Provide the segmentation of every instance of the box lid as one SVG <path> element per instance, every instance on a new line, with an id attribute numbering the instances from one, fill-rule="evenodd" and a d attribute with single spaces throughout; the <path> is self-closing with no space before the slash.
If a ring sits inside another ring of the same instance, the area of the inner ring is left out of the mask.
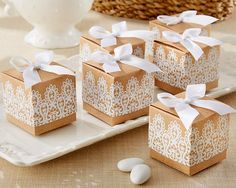
<path id="1" fill-rule="evenodd" d="M 203 28 L 204 26 L 198 24 L 190 23 L 186 23 L 182 22 L 178 24 L 172 25 L 168 25 L 159 21 L 160 20 L 154 19 L 156 20 L 151 20 L 150 23 L 159 25 L 163 27 L 176 32 L 182 34 L 186 29 L 193 28 Z"/>
<path id="2" fill-rule="evenodd" d="M 106 49 L 109 53 L 113 53 L 115 48 L 124 44 L 130 43 L 133 45 L 131 46 L 139 45 L 144 42 L 146 41 L 143 40 L 138 38 L 130 37 L 117 37 L 117 45 L 110 46 L 108 47 L 104 47 L 104 49 Z M 83 38 L 95 43 L 96 44 L 100 46 L 100 41 L 102 40 L 96 39 L 87 34 L 86 34 L 82 36 Z"/>
<path id="3" fill-rule="evenodd" d="M 196 109 L 199 113 L 198 117 L 194 120 L 193 124 L 201 121 L 206 119 L 207 118 L 208 118 L 216 113 L 217 112 L 212 111 L 208 109 L 203 108 L 191 105 L 194 109 Z M 173 108 L 169 108 L 164 105 L 158 101 L 158 102 L 155 103 L 150 106 L 152 106 L 159 109 L 164 111 L 177 117 L 178 117 L 178 116 L 174 109 Z M 184 98 L 185 94 L 185 92 L 182 92 L 182 93 L 175 95 L 182 98 Z M 215 100 L 207 97 L 204 97 L 203 100 L 205 99 L 206 100 Z"/>
<path id="4" fill-rule="evenodd" d="M 128 65 L 121 63 L 118 62 L 119 66 L 121 70 L 121 71 L 110 73 L 106 73 L 114 77 L 119 77 L 124 76 L 128 74 L 133 73 L 140 71 L 142 70 L 138 68 L 133 66 Z M 99 71 L 106 72 L 103 69 L 102 65 L 103 67 L 103 65 L 104 64 L 93 61 L 90 60 L 90 61 L 85 62 L 85 64 L 89 65 L 95 68 L 101 70 Z"/>
<path id="5" fill-rule="evenodd" d="M 179 43 L 173 43 L 168 41 L 164 39 L 157 39 L 159 40 L 155 40 L 154 43 L 157 43 L 169 46 L 170 47 L 174 48 L 180 51 L 185 53 L 189 53 L 189 52 L 184 46 Z M 204 50 L 205 49 L 210 47 L 204 44 L 195 42 L 196 43 Z"/>
<path id="6" fill-rule="evenodd" d="M 38 70 L 39 75 L 42 81 L 43 82 L 57 78 L 62 76 L 63 75 L 59 75 L 54 73 L 47 72 L 42 70 Z M 5 74 L 14 78 L 18 80 L 23 82 L 23 77 L 22 73 L 18 71 L 14 68 L 7 70 L 1 73 L 4 74 Z M 52 62 L 51 64 L 55 65 L 59 65 L 64 67 L 66 67 L 58 63 Z"/>

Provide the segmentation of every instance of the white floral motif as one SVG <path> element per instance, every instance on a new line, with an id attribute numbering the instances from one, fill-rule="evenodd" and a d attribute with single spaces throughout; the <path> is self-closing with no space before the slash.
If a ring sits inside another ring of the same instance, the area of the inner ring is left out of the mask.
<path id="1" fill-rule="evenodd" d="M 149 147 L 155 151 L 168 158 L 175 161 L 187 166 L 193 166 L 211 158 L 216 155 L 224 151 L 228 146 L 228 134 L 229 129 L 228 122 L 228 115 L 220 116 L 217 122 L 213 122 L 212 120 L 208 120 L 203 126 L 202 133 L 201 135 L 200 132 L 196 127 L 191 128 L 184 133 L 183 133 L 181 129 L 181 125 L 176 121 L 172 121 L 166 126 L 164 117 L 160 114 L 156 114 L 150 121 L 149 128 Z"/>
<path id="2" fill-rule="evenodd" d="M 133 51 L 133 55 L 138 56 L 136 57 L 144 58 L 144 53 L 143 49 L 139 46 L 137 46 Z"/>
<path id="3" fill-rule="evenodd" d="M 154 40 L 156 40 L 160 38 L 160 34 L 159 30 L 155 27 L 154 27 L 151 29 L 155 34 L 147 40 L 145 42 L 145 59 L 147 59 L 151 56 L 153 56 L 153 48 Z"/>
<path id="4" fill-rule="evenodd" d="M 92 51 L 90 48 L 89 44 L 87 43 L 85 43 L 81 45 L 80 50 L 80 61 L 83 62 L 88 61 L 91 55 Z"/>
<path id="5" fill-rule="evenodd" d="M 39 92 L 34 90 L 28 92 L 27 93 L 23 87 L 19 86 L 14 90 L 12 84 L 8 81 L 3 84 L 3 100 L 5 108 L 6 113 L 11 115 L 18 120 L 23 122 L 30 126 L 41 126 L 48 123 L 61 119 L 70 115 L 76 112 L 76 92 L 75 87 L 72 80 L 67 78 L 67 79 L 63 81 L 62 86 L 60 90 L 54 85 L 50 84 L 45 90 L 43 97 Z"/>
<path id="6" fill-rule="evenodd" d="M 117 81 L 109 87 L 107 82 L 103 77 L 99 77 L 96 83 L 93 73 L 90 71 L 85 74 L 83 85 L 83 95 L 82 93 L 83 101 L 85 102 L 102 112 L 112 117 L 116 117 L 131 113 L 147 107 L 153 102 L 154 88 L 154 77 L 150 74 L 145 74 L 141 80 L 142 81 L 138 81 L 136 77 L 131 77 L 128 82 L 125 86 L 120 82 Z"/>
<path id="7" fill-rule="evenodd" d="M 194 61 L 193 57 L 189 54 L 183 55 L 178 58 L 174 50 L 170 50 L 167 54 L 161 44 L 155 51 L 154 56 L 154 61 L 160 68 L 163 72 L 159 73 L 155 75 L 157 79 L 171 85 L 172 86 L 180 88 L 185 90 L 188 84 L 193 84 L 208 83 L 217 80 L 219 77 L 219 73 L 218 69 L 219 63 L 218 64 L 219 54 L 219 50 L 216 46 L 210 49 L 208 54 L 204 54 L 198 61 Z"/>

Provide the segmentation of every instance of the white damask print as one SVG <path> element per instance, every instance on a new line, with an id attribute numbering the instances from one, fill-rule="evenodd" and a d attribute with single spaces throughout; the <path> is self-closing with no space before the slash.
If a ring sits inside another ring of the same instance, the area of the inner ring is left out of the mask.
<path id="1" fill-rule="evenodd" d="M 155 34 L 147 40 L 145 42 L 145 59 L 147 59 L 151 56 L 152 58 L 153 54 L 153 48 L 154 40 L 156 40 L 160 38 L 160 34 L 159 30 L 155 27 L 154 27 L 151 29 Z"/>
<path id="2" fill-rule="evenodd" d="M 83 82 L 83 94 L 82 92 L 83 101 L 92 106 L 98 110 L 112 117 L 116 117 L 124 115 L 140 110 L 149 106 L 153 102 L 154 88 L 154 79 L 153 75 L 149 74 L 145 74 L 140 81 L 135 77 L 131 77 L 126 85 L 124 85 L 120 82 L 117 81 L 109 87 L 107 82 L 104 77 L 100 76 L 98 80 L 95 80 L 93 73 L 90 71 L 85 74 Z"/>
<path id="3" fill-rule="evenodd" d="M 210 49 L 208 54 L 203 54 L 201 58 L 197 61 L 194 60 L 192 56 L 188 54 L 178 57 L 174 50 L 170 50 L 166 53 L 163 46 L 161 45 L 156 48 L 154 55 L 154 61 L 160 68 L 163 72 L 156 74 L 157 79 L 170 85 L 184 90 L 190 84 L 195 84 L 208 83 L 217 80 L 219 77 L 219 73 L 218 68 L 219 64 L 218 61 L 220 52 L 218 48 L 214 47 Z"/>
<path id="4" fill-rule="evenodd" d="M 138 46 L 133 50 L 133 55 L 138 56 L 136 57 L 144 58 L 144 52 L 142 48 Z"/>
<path id="5" fill-rule="evenodd" d="M 68 79 L 64 80 L 60 89 L 55 86 L 57 85 L 50 84 L 46 89 L 42 96 L 38 91 L 34 90 L 30 92 L 26 92 L 24 87 L 19 86 L 14 90 L 12 84 L 8 81 L 3 84 L 3 100 L 5 108 L 6 113 L 11 115 L 18 120 L 23 122 L 30 126 L 36 127 L 37 126 L 41 126 L 48 123 L 61 119 L 70 115 L 76 112 L 76 90 L 74 84 L 72 80 L 67 78 Z"/>
<path id="6" fill-rule="evenodd" d="M 168 158 L 172 160 L 187 166 L 193 166 L 211 158 L 227 149 L 228 145 L 229 132 L 228 115 L 220 116 L 217 122 L 209 120 L 203 125 L 202 133 L 195 127 L 191 128 L 184 133 L 183 133 L 181 129 L 181 125 L 175 120 L 166 125 L 164 117 L 160 114 L 155 114 L 155 116 L 150 119 L 149 130 L 149 137 L 148 135 L 149 143 L 149 147 L 155 151 Z"/>
<path id="7" fill-rule="evenodd" d="M 82 45 L 81 43 L 80 50 L 80 62 L 82 63 L 88 61 L 92 53 L 92 49 L 91 51 L 90 47 L 88 43 L 83 43 Z"/>

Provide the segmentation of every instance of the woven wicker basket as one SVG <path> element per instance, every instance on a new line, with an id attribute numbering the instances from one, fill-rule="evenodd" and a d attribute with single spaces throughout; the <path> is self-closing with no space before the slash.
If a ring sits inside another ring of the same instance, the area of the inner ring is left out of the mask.
<path id="1" fill-rule="evenodd" d="M 234 4 L 236 0 L 94 0 L 93 10 L 110 15 L 114 16 L 130 18 L 142 19 L 147 20 L 155 19 L 159 15 L 170 15 L 174 14 L 179 13 L 186 10 L 196 10 L 200 13 L 213 16 L 218 18 L 222 20 L 226 18 L 231 14 L 233 10 Z"/>

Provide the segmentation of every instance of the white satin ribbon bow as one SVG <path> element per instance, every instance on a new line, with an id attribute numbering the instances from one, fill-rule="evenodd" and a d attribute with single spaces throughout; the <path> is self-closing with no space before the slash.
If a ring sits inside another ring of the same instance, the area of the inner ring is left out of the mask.
<path id="1" fill-rule="evenodd" d="M 162 34 L 165 39 L 170 42 L 175 43 L 179 43 L 187 49 L 193 56 L 196 61 L 201 57 L 204 52 L 203 51 L 199 45 L 194 42 L 202 43 L 211 47 L 222 44 L 222 42 L 216 39 L 209 37 L 204 36 L 200 36 L 201 30 L 200 28 L 189 28 L 191 29 L 186 29 L 182 35 L 178 33 L 170 31 L 163 31 Z"/>
<path id="2" fill-rule="evenodd" d="M 215 22 L 219 20 L 218 19 L 214 17 L 205 15 L 197 15 L 197 11 L 191 10 L 187 11 L 185 11 L 180 14 L 179 16 L 175 16 L 159 15 L 157 18 L 159 21 L 168 25 L 174 25 L 178 24 L 182 22 L 189 23 L 193 23 L 205 26 Z"/>
<path id="3" fill-rule="evenodd" d="M 54 55 L 55 54 L 51 51 L 47 51 L 36 54 L 35 59 L 35 63 L 33 63 L 23 57 L 18 56 L 16 57 L 11 58 L 10 61 L 11 65 L 18 71 L 22 73 L 23 73 L 23 77 L 24 83 L 26 88 L 28 88 L 42 81 L 38 73 L 38 70 L 42 70 L 48 72 L 54 73 L 60 75 L 74 75 L 74 72 L 62 66 L 56 65 L 51 65 L 49 64 L 53 61 Z"/>
<path id="4" fill-rule="evenodd" d="M 156 33 L 152 31 L 144 30 L 137 30 L 127 31 L 127 26 L 126 21 L 125 21 L 115 24 L 112 25 L 112 32 L 108 31 L 104 28 L 100 26 L 94 26 L 89 29 L 89 34 L 94 38 L 101 40 L 101 47 L 107 47 L 112 46 L 117 44 L 117 40 L 116 37 L 133 37 L 142 39 L 146 41 L 151 39 L 154 38 L 154 37 Z"/>
<path id="5" fill-rule="evenodd" d="M 216 112 L 221 115 L 223 115 L 236 112 L 236 110 L 229 106 L 225 104 L 218 101 L 200 99 L 205 96 L 206 89 L 206 85 L 204 84 L 197 84 L 195 85 L 188 85 L 186 89 L 186 91 L 185 98 L 178 98 L 175 96 L 169 93 L 161 93 L 157 95 L 158 100 L 164 105 L 170 108 L 174 108 L 179 117 L 183 123 L 186 129 L 189 129 L 195 119 L 199 114 L 199 112 L 191 106 L 190 105 L 208 109 Z"/>
<path id="6" fill-rule="evenodd" d="M 110 54 L 101 51 L 97 51 L 93 53 L 92 52 L 91 59 L 92 60 L 96 62 L 101 63 L 103 64 L 103 68 L 105 72 L 109 73 L 121 71 L 121 70 L 117 61 L 121 62 L 121 63 L 136 67 L 145 71 L 148 73 L 156 72 L 161 71 L 155 64 L 143 59 L 136 56 L 132 55 L 132 50 L 133 52 L 132 45 L 129 43 L 118 47 L 114 49 L 114 56 Z"/>

